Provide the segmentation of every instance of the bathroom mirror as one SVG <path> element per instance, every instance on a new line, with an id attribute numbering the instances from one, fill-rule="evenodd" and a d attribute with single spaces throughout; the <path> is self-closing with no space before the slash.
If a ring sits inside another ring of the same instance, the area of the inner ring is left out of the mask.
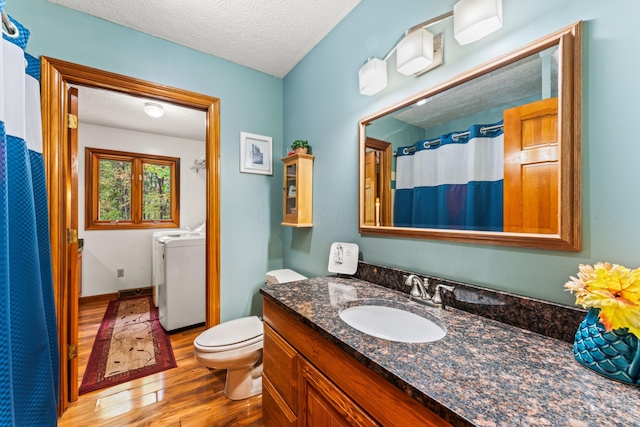
<path id="1" fill-rule="evenodd" d="M 522 48 L 475 68 L 361 120 L 359 126 L 359 232 L 367 234 L 573 251 L 581 251 L 581 21 Z"/>

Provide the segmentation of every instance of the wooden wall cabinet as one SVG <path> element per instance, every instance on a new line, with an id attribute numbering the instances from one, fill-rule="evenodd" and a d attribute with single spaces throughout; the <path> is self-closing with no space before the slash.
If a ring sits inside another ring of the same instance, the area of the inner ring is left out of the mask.
<path id="1" fill-rule="evenodd" d="M 313 162 L 314 156 L 306 154 L 295 154 L 281 159 L 284 164 L 284 185 L 283 189 L 284 199 L 284 212 L 282 225 L 296 227 L 312 227 L 312 199 L 313 177 Z"/>
<path id="2" fill-rule="evenodd" d="M 263 422 L 265 427 L 381 426 L 416 427 L 452 427 L 449 423 L 404 393 L 317 333 L 265 298 L 263 308 L 265 322 L 263 380 Z"/>

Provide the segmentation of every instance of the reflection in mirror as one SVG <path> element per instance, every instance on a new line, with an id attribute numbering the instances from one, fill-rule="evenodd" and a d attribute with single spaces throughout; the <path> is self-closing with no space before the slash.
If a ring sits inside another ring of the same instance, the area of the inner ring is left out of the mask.
<path id="1" fill-rule="evenodd" d="M 364 233 L 385 234 L 570 250 L 580 250 L 580 169 L 579 165 L 580 91 L 580 23 L 411 98 L 407 101 L 361 121 L 361 206 L 360 231 Z"/>
<path id="2" fill-rule="evenodd" d="M 392 148 L 391 143 L 367 137 L 365 144 L 365 216 L 364 220 L 366 225 L 379 226 L 383 225 L 388 226 L 393 224 L 392 220 L 391 197 L 391 186 Z"/>

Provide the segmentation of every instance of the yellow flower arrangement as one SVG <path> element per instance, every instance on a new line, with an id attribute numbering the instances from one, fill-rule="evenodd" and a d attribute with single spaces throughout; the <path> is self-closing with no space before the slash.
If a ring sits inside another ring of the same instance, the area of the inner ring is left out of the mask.
<path id="1" fill-rule="evenodd" d="M 593 266 L 580 264 L 578 278 L 572 276 L 565 286 L 571 293 L 576 293 L 576 304 L 586 307 L 600 308 L 599 319 L 607 331 L 622 328 L 627 328 L 629 332 L 640 338 L 640 268 L 632 270 L 620 265 L 605 263 L 598 263 Z"/>

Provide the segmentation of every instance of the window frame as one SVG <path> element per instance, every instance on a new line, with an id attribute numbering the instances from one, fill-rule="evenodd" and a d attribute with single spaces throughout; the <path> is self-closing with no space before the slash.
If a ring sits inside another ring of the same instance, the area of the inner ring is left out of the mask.
<path id="1" fill-rule="evenodd" d="M 180 220 L 180 158 L 97 148 L 85 147 L 85 230 L 92 230 L 155 229 L 155 228 L 179 228 Z M 99 160 L 131 161 L 132 165 L 131 204 L 131 220 L 99 220 L 98 202 L 99 194 Z M 153 164 L 171 167 L 171 208 L 171 219 L 163 220 L 143 220 L 143 195 L 142 176 L 144 164 Z M 134 178 L 139 175 L 139 179 Z"/>

